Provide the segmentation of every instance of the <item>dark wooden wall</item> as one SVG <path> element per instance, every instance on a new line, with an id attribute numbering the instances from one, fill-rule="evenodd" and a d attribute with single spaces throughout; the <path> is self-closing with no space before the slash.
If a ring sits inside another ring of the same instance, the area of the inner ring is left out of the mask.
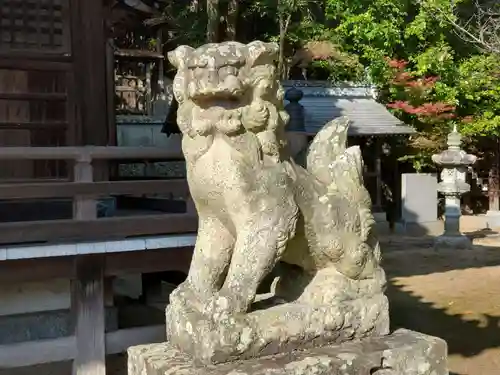
<path id="1" fill-rule="evenodd" d="M 103 4 L 99 1 L 75 0 L 1 0 L 0 12 L 0 146 L 38 146 L 107 145 L 110 141 L 108 125 L 108 109 L 106 85 L 105 29 Z M 0 164 L 0 179 L 21 180 L 36 178 L 66 178 L 68 173 L 65 163 L 58 161 L 18 161 Z"/>

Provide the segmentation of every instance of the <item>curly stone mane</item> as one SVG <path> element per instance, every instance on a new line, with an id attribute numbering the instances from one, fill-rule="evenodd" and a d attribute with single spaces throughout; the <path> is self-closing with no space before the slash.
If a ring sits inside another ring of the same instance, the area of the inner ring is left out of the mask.
<path id="1" fill-rule="evenodd" d="M 264 154 L 276 159 L 282 159 L 284 142 L 283 130 L 289 116 L 283 108 L 284 92 L 276 77 L 274 64 L 270 63 L 275 59 L 277 52 L 274 44 L 256 42 L 246 45 L 235 42 L 226 42 L 223 49 L 214 44 L 209 44 L 196 50 L 190 47 L 182 46 L 169 54 L 170 61 L 179 69 L 174 81 L 174 94 L 179 104 L 177 121 L 182 133 L 192 137 L 214 135 L 218 133 L 233 137 L 247 133 L 252 133 L 256 135 L 261 150 Z M 214 54 L 218 55 L 219 59 L 206 57 Z"/>

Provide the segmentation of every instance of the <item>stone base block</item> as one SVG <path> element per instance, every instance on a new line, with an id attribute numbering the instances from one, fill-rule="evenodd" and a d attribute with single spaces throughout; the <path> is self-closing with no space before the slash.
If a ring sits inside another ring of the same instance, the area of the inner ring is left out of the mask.
<path id="1" fill-rule="evenodd" d="M 434 243 L 434 247 L 438 249 L 442 248 L 469 249 L 472 248 L 472 242 L 467 236 L 463 235 L 442 235 L 435 238 Z"/>
<path id="2" fill-rule="evenodd" d="M 492 229 L 495 228 L 499 228 L 500 226 L 500 211 L 487 211 L 486 216 L 485 214 L 487 227 Z"/>
<path id="3" fill-rule="evenodd" d="M 406 222 L 402 221 L 395 223 L 395 227 L 394 230 L 396 234 L 406 235 L 413 236 L 438 235 L 443 233 L 444 227 L 444 222 L 441 220 L 435 220 L 437 221 L 425 222 Z"/>
<path id="4" fill-rule="evenodd" d="M 369 338 L 333 346 L 325 346 L 307 350 L 220 364 L 196 367 L 193 363 L 193 359 L 167 343 L 146 345 L 128 348 L 128 375 L 318 375 L 447 375 L 447 347 L 446 342 L 438 338 L 407 330 L 401 329 L 385 337 Z"/>
<path id="5" fill-rule="evenodd" d="M 383 336 L 389 334 L 389 307 L 387 298 L 383 293 L 385 282 L 385 275 L 382 269 L 377 269 L 372 278 L 357 280 L 348 279 L 333 268 L 325 268 L 312 275 L 308 275 L 300 271 L 295 272 L 291 270 L 278 280 L 269 297 L 255 302 L 247 314 L 229 314 L 217 311 L 216 306 L 227 306 L 231 304 L 231 297 L 219 296 L 210 304 L 203 304 L 196 300 L 196 296 L 189 288 L 187 284 L 181 284 L 170 296 L 170 303 L 166 310 L 166 329 L 169 342 L 190 355 L 197 364 L 207 365 L 282 353 L 326 345 L 338 344 L 355 339 Z"/>

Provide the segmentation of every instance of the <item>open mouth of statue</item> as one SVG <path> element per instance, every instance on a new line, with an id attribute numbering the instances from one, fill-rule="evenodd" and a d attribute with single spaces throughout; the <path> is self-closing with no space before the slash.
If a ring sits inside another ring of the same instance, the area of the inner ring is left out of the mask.
<path id="1" fill-rule="evenodd" d="M 209 79 L 202 80 L 193 73 L 193 79 L 188 86 L 188 94 L 191 100 L 197 104 L 200 108 L 219 107 L 229 109 L 238 108 L 242 106 L 245 88 L 241 80 L 235 75 L 221 68 L 218 73 L 203 72 Z M 198 75 L 204 75 L 198 72 Z"/>
<path id="2" fill-rule="evenodd" d="M 244 106 L 242 100 L 242 98 L 238 95 L 231 94 L 227 92 L 221 91 L 219 92 L 214 92 L 203 94 L 195 95 L 191 97 L 191 100 L 199 107 L 203 109 L 208 109 L 214 107 L 222 108 L 230 110 L 240 108 Z"/>
<path id="3" fill-rule="evenodd" d="M 227 109 L 235 109 L 239 108 L 243 106 L 240 98 L 232 96 L 205 96 L 203 97 L 198 97 L 193 99 L 197 106 L 201 108 L 206 109 L 216 107 Z"/>

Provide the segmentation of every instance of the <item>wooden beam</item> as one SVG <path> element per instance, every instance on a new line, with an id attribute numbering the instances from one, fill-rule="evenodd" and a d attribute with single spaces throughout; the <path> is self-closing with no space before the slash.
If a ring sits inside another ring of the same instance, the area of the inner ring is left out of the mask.
<path id="1" fill-rule="evenodd" d="M 77 195 L 95 196 L 124 195 L 166 194 L 170 193 L 175 196 L 184 197 L 189 197 L 189 189 L 186 179 L 173 179 L 171 180 L 148 180 L 126 181 L 103 181 L 87 183 L 73 182 L 45 182 L 23 183 L 19 182 L 6 184 L 0 184 L 0 199 L 64 198 L 73 197 Z"/>
<path id="2" fill-rule="evenodd" d="M 165 214 L 161 215 L 139 215 L 135 216 L 103 218 L 95 220 L 60 220 L 40 221 L 0 223 L 0 243 L 21 243 L 51 241 L 73 241 L 111 239 L 116 239 L 134 236 L 160 235 L 167 234 L 192 233 L 197 231 L 198 220 L 197 216 L 189 214 Z"/>
<path id="3" fill-rule="evenodd" d="M 0 100 L 6 100 L 29 101 L 63 101 L 67 99 L 67 93 L 39 93 L 35 92 L 25 93 L 27 92 L 22 93 L 18 93 L 0 92 Z"/>
<path id="4" fill-rule="evenodd" d="M 0 283 L 17 283 L 37 281 L 42 281 L 59 278 L 69 279 L 74 277 L 74 257 L 70 256 L 66 257 L 54 257 L 34 259 L 29 259 L 2 261 L 0 263 Z"/>
<path id="5" fill-rule="evenodd" d="M 0 345 L 0 368 L 12 368 L 37 365 L 47 363 L 71 360 L 75 358 L 76 352 L 76 340 L 74 336 L 44 340 L 31 341 L 12 344 Z M 106 350 L 106 354 L 115 354 L 125 352 L 131 346 L 162 342 L 165 341 L 165 325 L 156 325 L 152 326 L 124 329 L 105 334 Z"/>
<path id="6" fill-rule="evenodd" d="M 121 146 L 114 147 L 107 146 L 103 147 L 89 147 L 89 152 L 92 158 L 92 159 L 115 160 L 136 160 L 140 159 L 149 160 L 184 160 L 183 152 L 169 150 L 168 148 L 160 147 L 145 147 L 141 146 L 131 147 L 119 147 Z"/>
<path id="7" fill-rule="evenodd" d="M 66 361 L 74 358 L 75 350 L 75 337 L 71 336 L 57 339 L 30 341 L 11 344 L 0 345 L 0 369 L 22 367 L 53 362 Z"/>
<path id="8" fill-rule="evenodd" d="M 87 256 L 76 257 L 75 263 L 76 269 L 76 278 L 72 284 L 72 309 L 74 314 L 75 326 L 76 355 L 73 365 L 73 375 L 105 375 L 105 356 L 106 352 L 105 343 L 105 318 L 104 295 L 104 259 L 102 256 L 91 255 Z"/>
<path id="9" fill-rule="evenodd" d="M 111 160 L 184 160 L 182 152 L 174 151 L 161 147 L 144 147 L 96 146 L 82 146 L 80 147 L 64 146 L 62 147 L 6 147 L 0 148 L 0 160 L 76 160 L 84 153 L 88 155 L 93 159 Z"/>
<path id="10" fill-rule="evenodd" d="M 5 130 L 9 130 L 13 129 L 20 130 L 30 130 L 51 129 L 63 129 L 68 126 L 68 122 L 62 121 L 33 122 L 14 122 L 10 121 L 8 122 L 2 121 L 0 124 L 0 129 Z"/>
<path id="11" fill-rule="evenodd" d="M 145 273 L 172 271 L 180 271 L 187 274 L 191 262 L 193 247 L 181 247 L 183 248 L 167 249 L 151 250 L 140 252 L 126 252 L 110 254 L 106 254 L 106 275 L 118 275 Z"/>
<path id="12" fill-rule="evenodd" d="M 113 276 L 131 274 L 172 271 L 188 272 L 191 260 L 193 248 L 191 246 L 178 248 L 112 253 L 105 253 L 105 276 Z M 43 281 L 52 279 L 63 278 L 70 279 L 75 278 L 74 260 L 76 256 L 68 256 L 64 257 L 54 257 L 31 259 L 27 259 L 0 261 L 0 283 L 13 283 Z"/>
<path id="13" fill-rule="evenodd" d="M 19 51 L 21 50 L 11 50 L 9 51 L 0 51 L 0 68 L 14 69 L 45 70 L 69 70 L 71 67 L 71 63 L 72 59 L 71 56 L 58 55 L 49 53 L 45 53 L 33 52 L 33 50 Z"/>

